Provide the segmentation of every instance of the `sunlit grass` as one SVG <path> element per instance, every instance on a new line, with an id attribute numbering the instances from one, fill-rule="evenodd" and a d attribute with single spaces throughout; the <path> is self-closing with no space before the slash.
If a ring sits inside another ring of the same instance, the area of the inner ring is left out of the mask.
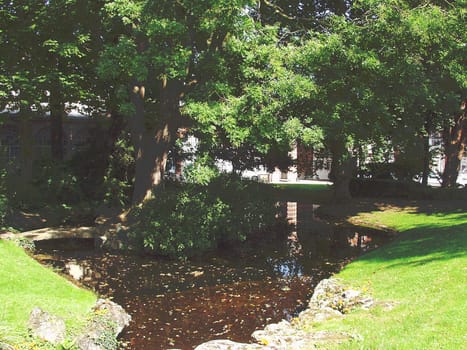
<path id="1" fill-rule="evenodd" d="M 365 255 L 345 268 L 338 276 L 354 287 L 368 290 L 378 300 L 393 303 L 393 309 L 389 310 L 382 305 L 367 311 L 357 311 L 340 320 L 331 321 L 317 326 L 321 328 L 339 330 L 362 335 L 363 340 L 344 343 L 339 348 L 350 349 L 467 349 L 467 322 L 465 322 L 465 312 L 467 305 L 467 214 L 461 211 L 448 213 L 435 212 L 431 213 L 418 212 L 417 208 L 407 208 L 403 210 L 395 208 L 387 208 L 381 211 L 359 214 L 359 220 L 390 227 L 400 232 L 399 238 L 391 244 Z"/>
<path id="2" fill-rule="evenodd" d="M 72 329 L 83 322 L 86 315 L 94 304 L 96 297 L 92 292 L 78 288 L 66 279 L 56 274 L 51 270 L 41 265 L 26 254 L 23 249 L 17 247 L 11 242 L 0 240 L 0 325 L 5 333 L 9 333 L 12 339 L 19 341 L 27 335 L 27 323 L 31 310 L 37 306 L 48 312 L 63 318 L 68 328 Z"/>

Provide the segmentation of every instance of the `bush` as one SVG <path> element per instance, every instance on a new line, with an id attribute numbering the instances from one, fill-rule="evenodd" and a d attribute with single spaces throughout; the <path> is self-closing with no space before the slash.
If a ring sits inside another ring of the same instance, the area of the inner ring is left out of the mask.
<path id="1" fill-rule="evenodd" d="M 244 241 L 250 233 L 258 231 L 273 223 L 275 219 L 276 207 L 272 198 L 270 190 L 267 185 L 242 180 L 231 175 L 220 175 L 212 180 L 209 184 L 203 185 L 190 183 L 184 184 L 169 184 L 151 200 L 141 208 L 134 209 L 130 216 L 135 222 L 129 234 L 130 240 L 152 253 L 174 257 L 183 257 L 196 255 L 215 248 L 222 243 Z"/>
<path id="2" fill-rule="evenodd" d="M 7 214 L 8 208 L 8 202 L 7 198 L 4 194 L 0 194 L 0 228 L 4 226 L 5 224 L 5 218 Z"/>
<path id="3" fill-rule="evenodd" d="M 93 136 L 85 146 L 75 153 L 70 163 L 70 168 L 77 178 L 83 195 L 90 200 L 99 201 L 104 201 L 107 205 L 114 206 L 118 205 L 122 206 L 128 204 L 132 189 L 134 173 L 134 151 L 128 133 L 123 130 L 116 131 L 113 139 L 107 135 L 110 133 L 97 127 L 91 131 Z"/>
<path id="4" fill-rule="evenodd" d="M 56 162 L 49 160 L 42 160 L 35 165 L 33 185 L 35 189 L 37 189 L 42 200 L 46 204 L 64 203 L 69 204 L 74 204 L 84 200 L 84 198 L 78 179 L 66 162 Z M 42 204 L 36 203 L 37 206 Z"/>
<path id="5" fill-rule="evenodd" d="M 1 172 L 0 170 L 0 228 L 4 227 L 5 225 L 5 219 L 8 213 L 9 209 L 9 203 L 8 198 L 6 194 L 5 177 L 6 172 L 2 170 Z"/>

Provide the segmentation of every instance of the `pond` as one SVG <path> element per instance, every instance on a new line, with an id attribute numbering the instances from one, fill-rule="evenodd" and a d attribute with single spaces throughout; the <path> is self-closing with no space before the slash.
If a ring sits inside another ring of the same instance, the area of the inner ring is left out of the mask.
<path id="1" fill-rule="evenodd" d="M 315 217 L 316 205 L 290 202 L 283 205 L 284 214 L 292 226 L 280 234 L 272 233 L 234 247 L 224 247 L 216 253 L 187 261 L 176 261 L 144 256 L 111 253 L 94 250 L 93 242 L 47 241 L 37 242 L 36 259 L 60 269 L 84 285 L 122 305 L 132 317 L 131 325 L 125 330 L 121 337 L 127 349 L 191 349 L 208 340 L 223 338 L 241 342 L 250 342 L 250 333 L 270 323 L 291 318 L 305 306 L 315 285 L 322 279 L 337 271 L 348 261 L 365 251 L 383 243 L 389 239 L 381 234 L 371 234 L 355 228 L 337 228 Z"/>

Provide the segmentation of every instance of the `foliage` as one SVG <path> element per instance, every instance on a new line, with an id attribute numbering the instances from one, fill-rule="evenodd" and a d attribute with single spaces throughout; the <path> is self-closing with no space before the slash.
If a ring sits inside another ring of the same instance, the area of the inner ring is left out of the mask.
<path id="1" fill-rule="evenodd" d="M 466 42 L 465 31 L 461 29 L 465 23 L 465 6 L 460 2 L 445 2 L 431 1 L 426 3 L 406 1 L 358 1 L 356 7 L 365 14 L 355 29 L 361 36 L 359 43 L 363 50 L 375 52 L 382 68 L 381 83 L 384 93 L 383 100 L 387 108 L 389 127 L 385 129 L 390 137 L 392 144 L 397 148 L 407 149 L 406 155 L 413 151 L 413 146 L 423 138 L 427 143 L 425 149 L 419 152 L 426 161 L 424 172 L 427 176 L 428 166 L 432 153 L 428 145 L 428 135 L 436 133 L 445 133 L 454 120 L 460 113 L 459 106 L 466 93 L 466 80 L 465 70 L 460 70 L 459 66 L 465 66 Z M 420 171 L 420 164 L 407 160 L 410 169 L 406 175 Z"/>
<path id="2" fill-rule="evenodd" d="M 331 151 L 334 161 L 332 174 L 336 180 L 348 177 L 344 170 L 368 144 L 390 144 L 402 152 L 396 163 L 400 178 L 409 178 L 420 171 L 421 165 L 414 162 L 415 145 L 432 133 L 449 129 L 467 88 L 465 68 L 465 1 L 327 0 L 307 2 L 291 0 L 183 1 L 161 1 L 157 4 L 146 0 L 118 1 L 53 1 L 42 5 L 29 0 L 4 3 L 0 8 L 0 48 L 9 53 L 0 57 L 0 102 L 28 108 L 33 104 L 42 113 L 45 108 L 40 102 L 88 102 L 91 106 L 97 95 L 113 116 L 118 109 L 128 120 L 133 150 L 111 160 L 107 169 L 108 158 L 118 154 L 96 152 L 81 160 L 86 171 L 77 179 L 89 181 L 81 189 L 85 197 L 92 195 L 122 204 L 134 178 L 113 163 L 126 162 L 130 169 L 129 152 L 140 166 L 135 166 L 134 183 L 138 185 L 138 200 L 143 198 L 158 180 L 165 165 L 165 156 L 172 151 L 179 128 L 184 128 L 199 138 L 199 154 L 232 162 L 235 172 L 262 164 L 284 168 L 291 165 L 286 156 L 293 140 Z M 51 174 L 59 178 L 46 189 L 75 190 L 73 174 L 67 182 L 58 174 Z M 423 170 L 426 175 L 430 148 L 425 146 Z M 104 130 L 92 136 L 96 145 L 101 141 Z"/>
<path id="3" fill-rule="evenodd" d="M 232 241 L 244 241 L 250 234 L 260 230 L 273 223 L 276 209 L 267 185 L 246 181 L 241 181 L 238 177 L 224 174 L 213 179 L 207 184 L 192 183 L 182 184 L 167 184 L 164 190 L 156 193 L 155 198 L 145 203 L 142 208 L 135 208 L 130 216 L 136 223 L 130 230 L 130 237 L 142 244 L 148 250 L 156 254 L 167 255 L 174 257 L 200 254 L 207 250 L 214 249 L 220 244 Z"/>
<path id="4" fill-rule="evenodd" d="M 135 181 L 132 203 L 139 203 L 149 196 L 152 188 L 159 185 L 163 176 L 167 154 L 172 151 L 180 128 L 191 128 L 194 121 L 181 113 L 181 107 L 186 104 L 185 97 L 202 82 L 210 82 L 217 68 L 226 71 L 231 67 L 225 66 L 222 53 L 231 37 L 248 30 L 247 26 L 251 21 L 244 13 L 246 7 L 254 2 L 250 0 L 238 0 L 229 2 L 222 0 L 203 2 L 190 0 L 182 1 L 160 1 L 134 0 L 132 1 L 109 1 L 104 4 L 102 21 L 105 25 L 106 31 L 113 34 L 105 44 L 97 67 L 99 76 L 109 82 L 115 87 L 114 96 L 120 112 L 128 117 L 132 139 L 136 154 Z M 215 86 L 210 85 L 209 95 L 216 95 Z M 224 80 L 222 85 L 229 85 Z"/>
<path id="5" fill-rule="evenodd" d="M 219 176 L 219 171 L 209 156 L 205 155 L 197 158 L 192 164 L 188 164 L 185 168 L 183 172 L 184 177 L 187 182 L 195 184 L 204 185 L 208 185 L 215 177 Z"/>
<path id="6" fill-rule="evenodd" d="M 5 218 L 8 213 L 9 209 L 9 201 L 7 195 L 5 180 L 6 172 L 5 170 L 0 170 L 0 228 L 1 228 L 6 224 L 5 222 Z"/>
<path id="7" fill-rule="evenodd" d="M 34 252 L 35 248 L 35 244 L 34 241 L 31 240 L 24 237 L 19 237 L 21 238 L 16 238 L 13 240 L 16 245 L 30 252 Z"/>
<path id="8" fill-rule="evenodd" d="M 25 185 L 18 175 L 18 169 L 10 167 L 9 172 L 3 171 L 0 180 L 0 187 L 5 189 L 0 196 L 0 213 L 6 213 L 8 202 L 18 208 L 40 208 L 47 204 L 51 206 L 62 206 L 64 210 L 68 211 L 79 204 L 88 203 L 96 201 L 104 201 L 109 205 L 127 205 L 132 186 L 134 169 L 134 162 L 133 149 L 124 130 L 120 130 L 114 139 L 108 136 L 108 129 L 100 126 L 90 128 L 91 137 L 89 142 L 76 151 L 70 160 L 59 162 L 46 158 L 34 161 L 34 177 L 31 183 Z"/>
<path id="9" fill-rule="evenodd" d="M 94 312 L 92 322 L 101 332 L 95 342 L 98 347 L 107 350 L 114 350 L 118 349 L 119 342 L 115 335 L 117 328 L 117 324 L 104 314 L 101 314 L 97 312 Z"/>
<path id="10" fill-rule="evenodd" d="M 318 31 L 325 30 L 325 22 L 328 17 L 334 14 L 343 15 L 348 11 L 353 0 L 317 0 L 311 1 L 289 0 L 262 0 L 258 2 L 257 15 L 262 23 L 269 24 L 280 23 L 282 28 L 281 33 L 286 38 L 294 38 L 305 34 L 311 29 Z"/>
<path id="11" fill-rule="evenodd" d="M 231 38 L 226 44 L 221 56 L 217 57 L 223 65 L 215 65 L 210 73 L 212 76 L 210 80 L 204 80 L 193 89 L 187 97 L 183 112 L 194 121 L 193 132 L 200 140 L 200 151 L 209 153 L 212 158 L 230 161 L 235 171 L 240 171 L 264 164 L 271 168 L 278 167 L 285 169 L 291 164 L 286 155 L 293 143 L 298 139 L 309 145 L 321 144 L 322 136 L 320 127 L 315 124 L 304 124 L 301 117 L 307 117 L 307 111 L 302 111 L 300 103 L 307 96 L 314 93 L 314 82 L 289 69 L 290 57 L 296 50 L 293 46 L 277 46 L 279 39 L 276 27 L 256 27 L 252 21 L 243 34 Z"/>
<path id="12" fill-rule="evenodd" d="M 34 178 L 32 183 L 24 184 L 22 179 L 18 175 L 18 170 L 13 168 L 6 175 L 5 180 L 8 186 L 7 197 L 12 207 L 24 209 L 35 209 L 44 207 L 47 203 L 50 206 L 61 206 L 66 210 L 70 208 L 69 205 L 79 203 L 85 199 L 82 192 L 77 178 L 66 162 L 58 163 L 47 159 L 38 161 L 34 163 Z"/>
<path id="13" fill-rule="evenodd" d="M 326 30 L 312 33 L 302 39 L 302 48 L 293 55 L 291 69 L 315 82 L 315 92 L 306 96 L 300 103 L 302 114 L 301 120 L 304 125 L 317 125 L 323 130 L 325 147 L 332 153 L 333 161 L 332 175 L 344 173 L 346 162 L 361 152 L 365 145 L 378 143 L 382 140 L 389 141 L 392 147 L 399 148 L 400 155 L 396 169 L 400 178 L 408 178 L 424 169 L 422 165 L 412 161 L 413 145 L 418 145 L 421 139 L 427 140 L 429 134 L 437 131 L 458 112 L 458 105 L 465 95 L 465 71 L 455 68 L 465 64 L 465 31 L 460 29 L 465 21 L 465 12 L 459 3 L 426 3 L 403 1 L 363 1 L 355 1 L 350 11 L 352 20 L 347 16 L 330 16 L 326 22 Z M 421 152 L 424 156 L 415 159 L 429 159 L 428 147 Z"/>
<path id="14" fill-rule="evenodd" d="M 52 161 L 45 160 L 37 163 L 34 171 L 35 175 L 33 182 L 34 187 L 40 194 L 45 195 L 43 199 L 45 203 L 64 203 L 68 204 L 77 203 L 84 199 L 77 177 L 70 168 L 67 163 L 59 163 Z"/>
<path id="15" fill-rule="evenodd" d="M 128 138 L 122 137 L 117 140 L 112 153 L 109 155 L 109 162 L 104 179 L 102 189 L 104 192 L 104 198 L 107 204 L 112 205 L 118 204 L 123 206 L 129 202 L 130 195 L 133 185 L 134 163 L 133 148 L 130 144 Z"/>
<path id="16" fill-rule="evenodd" d="M 99 2 L 95 1 L 68 1 L 62 0 L 43 3 L 27 0 L 10 2 L 3 2 L 0 8 L 0 49 L 9 54 L 1 56 L 0 83 L 1 90 L 0 97 L 0 103 L 13 103 L 15 107 L 30 108 L 32 104 L 38 110 L 46 109 L 50 110 L 53 106 L 44 107 L 41 102 L 52 102 L 52 98 L 60 100 L 62 114 L 66 103 L 95 100 L 97 91 L 90 91 L 97 87 L 92 70 L 93 61 L 98 52 L 94 32 L 98 23 L 96 19 Z"/>
<path id="17" fill-rule="evenodd" d="M 80 189 L 86 198 L 90 200 L 104 201 L 109 205 L 118 205 L 122 206 L 128 203 L 132 188 L 133 182 L 135 157 L 134 156 L 134 150 L 129 139 L 128 132 L 121 126 L 117 125 L 113 125 L 119 122 L 115 122 L 110 125 L 95 125 L 90 131 L 91 135 L 87 144 L 75 153 L 70 162 L 70 167 L 72 171 L 78 179 Z"/>

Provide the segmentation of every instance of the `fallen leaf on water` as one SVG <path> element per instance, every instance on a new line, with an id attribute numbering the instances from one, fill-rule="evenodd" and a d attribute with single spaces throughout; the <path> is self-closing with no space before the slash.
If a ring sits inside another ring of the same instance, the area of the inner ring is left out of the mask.
<path id="1" fill-rule="evenodd" d="M 204 274 L 204 271 L 194 271 L 189 273 L 191 274 L 191 275 L 195 277 L 198 277 Z"/>

